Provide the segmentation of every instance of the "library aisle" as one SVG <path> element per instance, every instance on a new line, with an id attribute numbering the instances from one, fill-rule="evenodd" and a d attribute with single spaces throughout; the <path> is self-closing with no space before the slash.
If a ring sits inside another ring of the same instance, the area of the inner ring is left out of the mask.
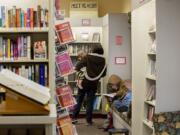
<path id="1" fill-rule="evenodd" d="M 80 119 L 78 122 L 80 123 L 76 125 L 77 131 L 79 135 L 108 135 L 108 132 L 104 132 L 103 129 L 99 129 L 98 127 L 101 127 L 103 124 L 104 119 L 94 119 L 94 124 L 91 126 L 86 126 L 86 124 L 85 119 Z"/>

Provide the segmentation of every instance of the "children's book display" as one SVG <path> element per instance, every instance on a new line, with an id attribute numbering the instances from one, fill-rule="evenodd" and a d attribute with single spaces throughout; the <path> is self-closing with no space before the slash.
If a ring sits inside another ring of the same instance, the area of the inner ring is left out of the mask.
<path id="1" fill-rule="evenodd" d="M 74 69 L 72 61 L 67 50 L 68 48 L 68 43 L 70 43 L 74 41 L 69 21 L 64 23 L 58 24 L 55 26 L 55 30 L 57 38 L 55 41 L 56 47 L 56 55 L 55 59 L 56 65 L 56 91 L 57 111 L 57 115 L 58 113 L 57 122 L 57 134 L 60 135 L 77 135 L 77 132 L 75 127 L 72 123 L 72 121 L 69 115 L 69 110 L 72 109 L 76 102 L 75 98 L 73 96 L 72 88 L 68 85 L 64 78 L 69 75 L 73 73 L 74 73 Z"/>

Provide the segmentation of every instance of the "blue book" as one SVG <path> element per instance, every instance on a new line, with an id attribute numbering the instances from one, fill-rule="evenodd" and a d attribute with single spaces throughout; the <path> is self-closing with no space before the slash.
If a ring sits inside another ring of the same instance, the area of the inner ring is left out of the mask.
<path id="1" fill-rule="evenodd" d="M 93 110 L 97 110 L 98 98 L 100 97 L 97 96 L 94 101 L 93 108 Z"/>
<path id="2" fill-rule="evenodd" d="M 44 87 L 45 85 L 45 65 L 44 64 L 40 64 L 39 69 L 39 84 L 43 85 Z"/>

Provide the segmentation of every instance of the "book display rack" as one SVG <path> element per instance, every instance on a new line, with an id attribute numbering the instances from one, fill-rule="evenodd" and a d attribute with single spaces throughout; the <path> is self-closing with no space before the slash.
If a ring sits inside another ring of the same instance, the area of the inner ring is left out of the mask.
<path id="1" fill-rule="evenodd" d="M 73 108 L 76 103 L 76 101 L 74 97 L 73 96 L 73 92 L 71 86 L 67 85 L 66 81 L 64 78 L 69 75 L 75 72 L 74 71 L 74 70 L 72 61 L 67 50 L 68 46 L 67 42 L 68 43 L 70 43 L 75 40 L 73 40 L 72 30 L 71 29 L 69 21 L 64 23 L 62 23 L 55 25 L 55 33 L 56 31 L 57 40 L 55 40 L 56 48 L 56 55 L 55 59 L 56 65 L 56 87 L 57 115 L 57 134 L 60 135 L 77 135 L 77 132 L 75 127 L 72 123 L 72 121 L 70 117 L 69 112 Z"/>

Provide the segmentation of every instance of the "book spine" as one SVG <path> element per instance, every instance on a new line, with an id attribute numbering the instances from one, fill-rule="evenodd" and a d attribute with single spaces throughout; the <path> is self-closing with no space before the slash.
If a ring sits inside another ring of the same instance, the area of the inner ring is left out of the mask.
<path id="1" fill-rule="evenodd" d="M 0 27 L 2 27 L 2 6 L 0 6 Z"/>
<path id="2" fill-rule="evenodd" d="M 23 38 L 23 45 L 24 43 L 23 47 L 24 49 L 23 48 L 24 52 L 24 56 L 27 60 L 28 57 L 28 55 L 27 48 L 28 50 L 27 43 L 27 37 L 25 35 Z"/>
<path id="3" fill-rule="evenodd" d="M 27 13 L 24 13 L 24 27 L 27 27 Z"/>
<path id="4" fill-rule="evenodd" d="M 31 37 L 29 36 L 27 36 L 27 58 L 30 59 L 31 59 Z"/>
<path id="5" fill-rule="evenodd" d="M 2 27 L 6 27 L 6 7 L 4 6 L 1 7 L 2 11 Z"/>
<path id="6" fill-rule="evenodd" d="M 45 86 L 45 66 L 42 64 L 40 64 L 39 69 L 39 84 L 40 84 L 44 86 Z"/>
<path id="7" fill-rule="evenodd" d="M 46 11 L 45 15 L 46 25 L 47 28 L 49 24 L 49 11 L 46 9 L 45 13 Z"/>
<path id="8" fill-rule="evenodd" d="M 33 11 L 33 26 L 36 27 L 37 27 L 37 11 Z"/>
<path id="9" fill-rule="evenodd" d="M 34 20 L 33 22 L 34 14 L 33 16 L 34 12 L 34 9 L 32 8 L 30 8 L 30 27 L 33 28 L 34 26 Z"/>
<path id="10" fill-rule="evenodd" d="M 14 56 L 13 47 L 13 41 L 11 41 L 10 48 L 11 46 L 10 54 L 11 52 L 10 57 L 11 58 L 9 59 L 14 60 Z"/>
<path id="11" fill-rule="evenodd" d="M 40 27 L 41 27 L 41 6 L 39 4 L 37 7 L 37 12 L 38 16 L 37 14 L 38 18 L 37 16 L 37 23 L 38 21 L 37 26 Z"/>
<path id="12" fill-rule="evenodd" d="M 32 76 L 32 80 L 35 81 L 35 75 L 34 66 L 31 66 Z"/>
<path id="13" fill-rule="evenodd" d="M 3 57 L 3 39 L 4 38 L 0 37 L 0 61 L 2 61 Z"/>
<path id="14" fill-rule="evenodd" d="M 27 11 L 27 26 L 29 29 L 30 25 L 30 8 L 28 8 Z"/>
<path id="15" fill-rule="evenodd" d="M 13 6 L 12 13 L 12 27 L 16 27 L 16 6 Z"/>
<path id="16" fill-rule="evenodd" d="M 8 43 L 7 46 L 8 44 L 7 51 L 7 59 L 10 60 L 11 56 L 11 43 L 9 37 L 7 43 Z"/>
<path id="17" fill-rule="evenodd" d="M 45 67 L 45 86 L 48 86 L 48 69 L 46 64 Z"/>
<path id="18" fill-rule="evenodd" d="M 32 80 L 32 71 L 31 66 L 28 66 L 28 79 L 31 80 Z"/>
<path id="19" fill-rule="evenodd" d="M 3 55 L 2 53 L 3 57 L 2 59 L 5 60 L 5 54 L 6 52 L 5 48 L 6 44 L 5 39 L 3 39 L 3 44 L 2 45 L 3 51 Z"/>
<path id="20" fill-rule="evenodd" d="M 20 17 L 19 19 L 20 13 L 20 9 L 16 9 L 16 27 L 20 27 L 20 19 L 19 21 Z"/>
<path id="21" fill-rule="evenodd" d="M 24 12 L 25 11 L 21 10 L 21 27 L 24 27 Z"/>
<path id="22" fill-rule="evenodd" d="M 25 58 L 24 57 L 24 40 L 23 36 L 19 37 L 21 38 L 20 46 L 22 47 L 20 47 L 21 51 L 21 57 Z"/>
<path id="23" fill-rule="evenodd" d="M 39 65 L 37 63 L 35 66 L 35 82 L 38 83 L 39 83 Z"/>

